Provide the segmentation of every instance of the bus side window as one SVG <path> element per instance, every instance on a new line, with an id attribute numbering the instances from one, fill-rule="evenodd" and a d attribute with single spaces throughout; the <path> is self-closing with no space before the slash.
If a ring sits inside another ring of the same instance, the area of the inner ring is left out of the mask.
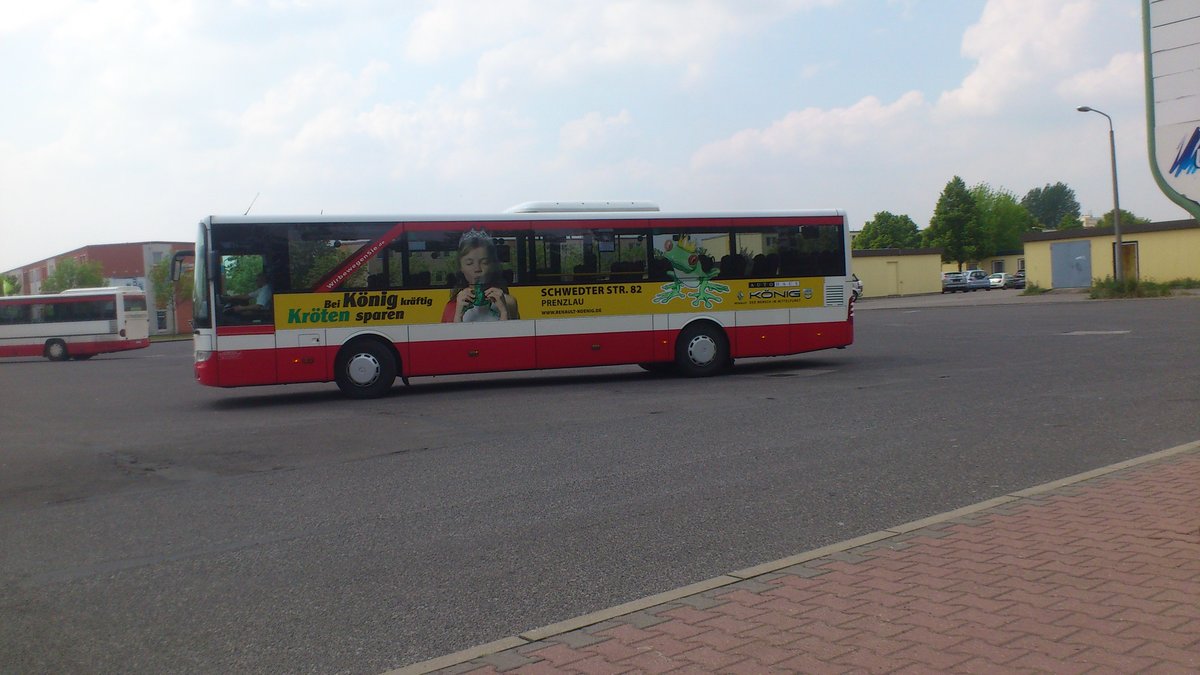
<path id="1" fill-rule="evenodd" d="M 29 322 L 29 309 L 30 305 L 9 305 L 7 306 L 0 306 L 0 324 L 20 324 Z"/>
<path id="2" fill-rule="evenodd" d="M 448 288 L 453 281 L 457 263 L 456 248 L 460 233 L 430 232 L 412 232 L 408 234 L 406 259 L 403 268 L 407 274 L 403 284 L 404 288 Z M 394 276 L 398 276 L 401 269 L 399 256 L 395 256 L 391 268 Z"/>

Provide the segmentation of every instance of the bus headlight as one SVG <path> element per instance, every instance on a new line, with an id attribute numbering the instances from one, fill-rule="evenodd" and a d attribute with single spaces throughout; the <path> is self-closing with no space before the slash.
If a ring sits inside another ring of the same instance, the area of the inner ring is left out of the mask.
<path id="1" fill-rule="evenodd" d="M 209 351 L 205 351 L 197 350 L 195 353 L 195 362 L 200 363 L 204 362 L 210 359 L 213 353 L 214 352 Z"/>

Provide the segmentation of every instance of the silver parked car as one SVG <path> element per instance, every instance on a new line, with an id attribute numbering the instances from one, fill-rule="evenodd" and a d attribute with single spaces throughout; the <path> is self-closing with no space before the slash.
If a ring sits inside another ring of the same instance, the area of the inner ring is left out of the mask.
<path id="1" fill-rule="evenodd" d="M 991 285 L 988 275 L 984 270 L 975 269 L 964 272 L 966 279 L 966 290 L 973 291 L 981 289 L 991 291 Z"/>
<path id="2" fill-rule="evenodd" d="M 950 272 L 942 274 L 942 293 L 961 291 L 967 291 L 966 276 L 964 273 L 956 272 Z"/>

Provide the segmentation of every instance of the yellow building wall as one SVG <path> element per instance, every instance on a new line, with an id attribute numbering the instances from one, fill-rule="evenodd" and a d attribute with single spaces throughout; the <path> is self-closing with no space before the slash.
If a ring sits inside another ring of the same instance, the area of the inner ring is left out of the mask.
<path id="1" fill-rule="evenodd" d="M 1200 279 L 1200 229 L 1191 229 L 1165 232 L 1132 234 L 1127 237 L 1123 236 L 1123 242 L 1138 241 L 1138 268 L 1140 280 L 1164 282 L 1187 278 Z"/>
<path id="2" fill-rule="evenodd" d="M 987 271 L 989 275 L 994 272 L 994 267 L 993 263 L 996 261 L 1004 261 L 1004 267 L 1003 271 L 1008 274 L 1015 274 L 1020 268 L 1020 261 L 1025 258 L 1024 253 L 1010 255 L 989 257 L 976 262 L 967 262 L 962 265 L 962 271 L 973 269 L 981 269 Z M 960 271 L 957 263 L 941 263 L 941 272 L 956 272 Z"/>
<path id="3" fill-rule="evenodd" d="M 1187 278 L 1200 279 L 1200 229 L 1192 228 L 1123 234 L 1122 239 L 1125 245 L 1137 243 L 1137 272 L 1139 280 L 1165 282 Z M 1089 240 L 1093 279 L 1111 278 L 1113 271 L 1112 254 L 1114 239 L 1110 233 L 1101 236 L 1070 239 L 1025 242 L 1026 282 L 1047 289 L 1052 288 L 1051 245 L 1063 241 Z"/>
<path id="4" fill-rule="evenodd" d="M 1026 264 L 1026 287 L 1035 286 L 1045 289 L 1051 288 L 1052 272 L 1050 246 L 1053 242 L 1046 241 L 1042 242 L 1026 242 L 1024 249 Z"/>
<path id="5" fill-rule="evenodd" d="M 1053 274 L 1051 252 L 1051 245 L 1067 241 L 1081 241 L 1085 238 L 1048 241 L 1025 242 L 1026 279 L 1027 287 L 1036 286 L 1045 289 L 1053 289 Z M 1112 261 L 1111 252 L 1112 236 L 1089 238 L 1091 261 L 1092 268 L 1091 273 L 1093 278 L 1101 278 L 1112 275 L 1111 270 Z"/>
<path id="6" fill-rule="evenodd" d="M 989 257 L 979 261 L 978 268 L 986 271 L 990 274 L 1000 270 L 995 270 L 995 262 L 1003 262 L 1003 272 L 1011 275 L 1016 273 L 1020 268 L 1020 263 L 1025 257 L 1023 253 L 1009 255 Z"/>
<path id="7" fill-rule="evenodd" d="M 863 283 L 863 297 L 884 297 L 898 295 L 912 295 L 941 292 L 941 266 L 940 253 L 900 254 L 891 255 L 854 255 L 852 262 L 852 270 Z"/>

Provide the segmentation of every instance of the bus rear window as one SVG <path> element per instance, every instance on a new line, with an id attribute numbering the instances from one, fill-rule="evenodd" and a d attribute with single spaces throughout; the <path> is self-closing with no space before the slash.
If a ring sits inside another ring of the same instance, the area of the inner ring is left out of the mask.
<path id="1" fill-rule="evenodd" d="M 127 295 L 123 297 L 123 306 L 125 311 L 147 311 L 147 304 L 145 296 L 135 295 Z"/>

